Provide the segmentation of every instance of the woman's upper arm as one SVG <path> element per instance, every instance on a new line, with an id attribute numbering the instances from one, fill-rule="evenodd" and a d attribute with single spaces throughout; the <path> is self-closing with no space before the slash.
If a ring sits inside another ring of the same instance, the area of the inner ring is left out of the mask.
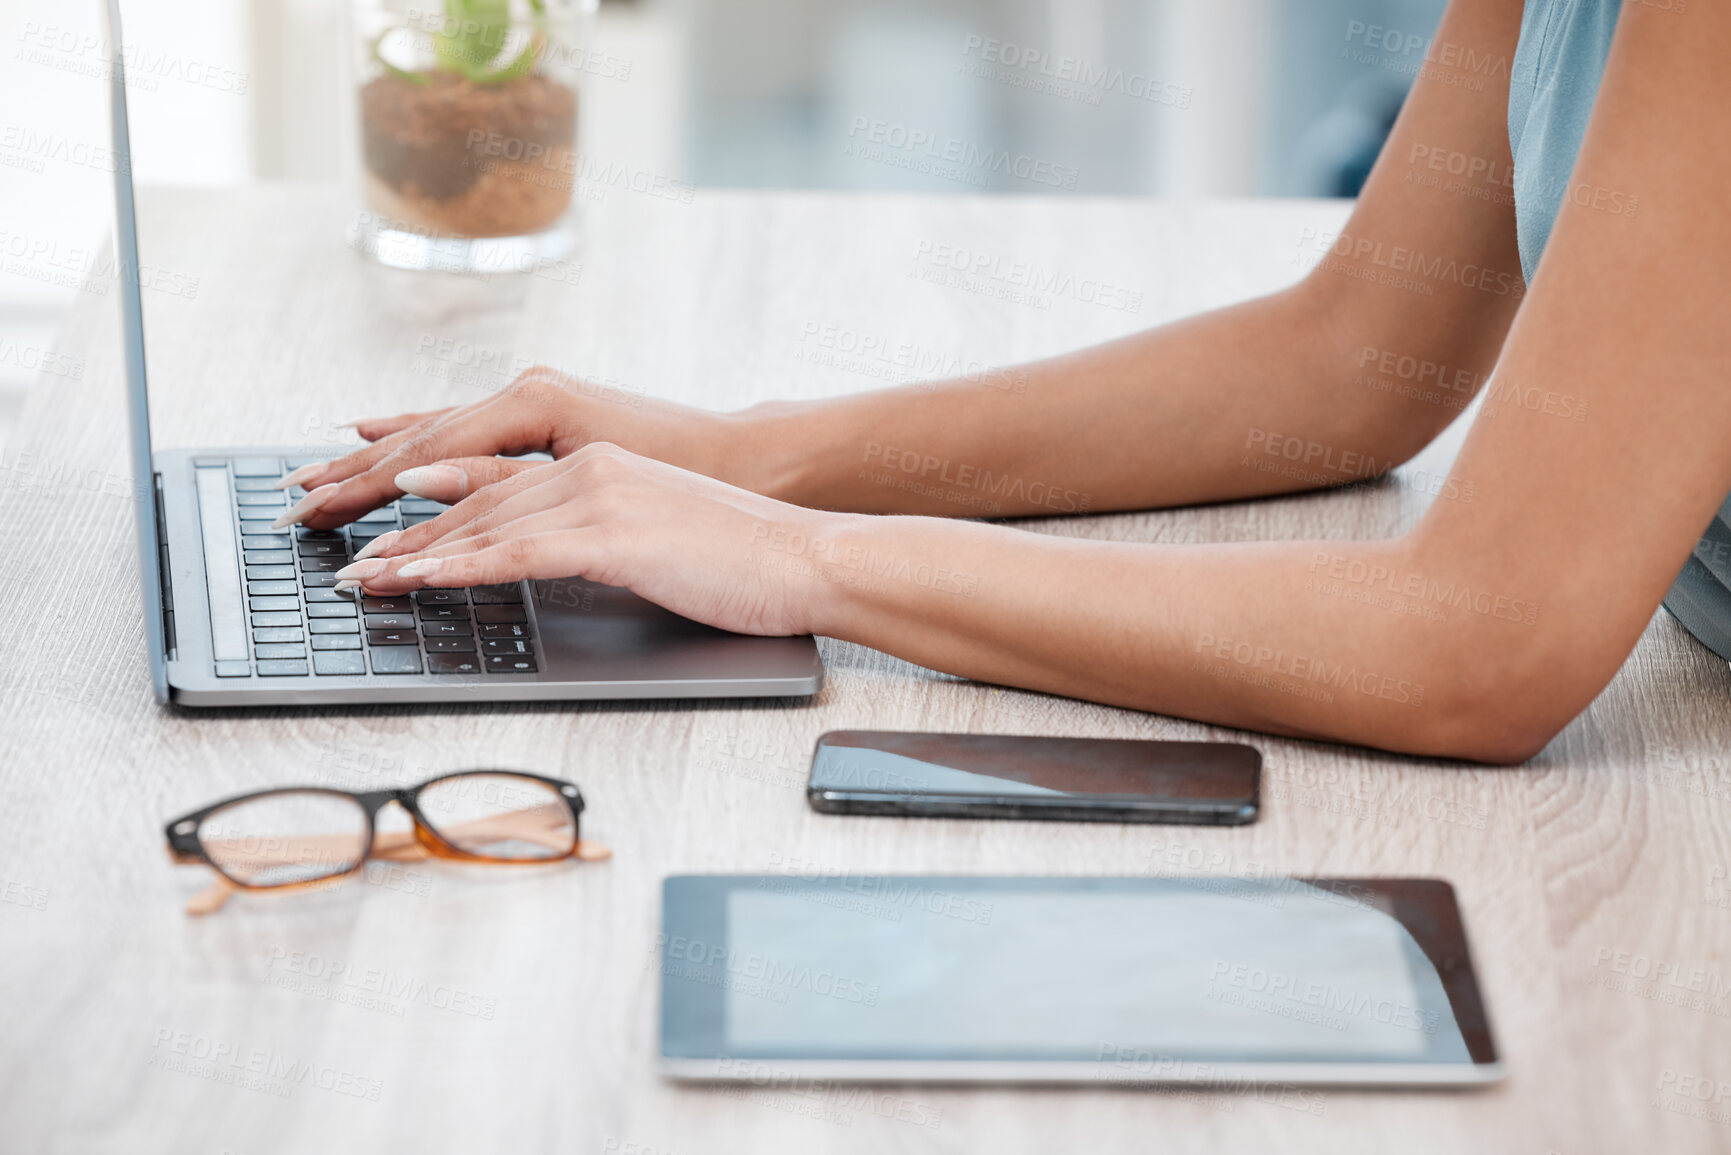
<path id="1" fill-rule="evenodd" d="M 1453 0 L 1429 45 L 1399 117 L 1340 237 L 1305 238 L 1304 256 L 1316 266 L 1300 288 L 1331 321 L 1329 339 L 1357 375 L 1396 376 L 1415 366 L 1404 382 L 1417 387 L 1407 393 L 1351 391 L 1352 400 L 1370 402 L 1377 427 L 1401 430 L 1407 452 L 1416 452 L 1450 422 L 1491 370 L 1525 290 L 1517 247 L 1507 118 L 1509 81 L 1523 10 L 1519 0 Z"/>
<path id="2" fill-rule="evenodd" d="M 1536 603 L 1535 622 L 1506 629 L 1494 649 L 1480 651 L 1478 678 L 1529 717 L 1535 740 L 1561 727 L 1593 698 L 1621 665 L 1731 485 L 1731 91 L 1731 5 L 1656 6 L 1626 2 L 1582 149 L 1554 229 L 1454 474 L 1474 492 L 1473 502 L 1438 501 L 1415 532 L 1412 547 L 1425 564 L 1470 574 L 1482 589 Z"/>

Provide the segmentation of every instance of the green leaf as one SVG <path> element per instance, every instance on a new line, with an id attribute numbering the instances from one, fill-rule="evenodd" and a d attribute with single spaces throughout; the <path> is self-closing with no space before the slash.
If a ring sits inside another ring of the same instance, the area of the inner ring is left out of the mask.
<path id="1" fill-rule="evenodd" d="M 510 28 L 510 0 L 445 0 L 445 22 L 435 37 L 435 57 L 440 68 L 456 72 L 477 81 L 497 71 L 492 65 L 503 52 Z"/>

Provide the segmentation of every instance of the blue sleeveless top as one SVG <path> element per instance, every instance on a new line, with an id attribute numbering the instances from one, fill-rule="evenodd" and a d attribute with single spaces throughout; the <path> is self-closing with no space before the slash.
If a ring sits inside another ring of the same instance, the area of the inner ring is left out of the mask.
<path id="1" fill-rule="evenodd" d="M 1508 130 L 1514 162 L 1514 191 L 1520 259 L 1526 279 L 1530 285 L 1564 198 L 1598 90 L 1620 12 L 1621 0 L 1527 0 L 1510 79 Z"/>
<path id="2" fill-rule="evenodd" d="M 1514 163 L 1514 190 L 1518 244 L 1523 273 L 1530 286 L 1564 198 L 1599 87 L 1623 0 L 1526 0 L 1516 54 L 1511 68 L 1508 128 Z M 1698 639 L 1724 658 L 1731 660 L 1731 497 L 1727 499 L 1665 599 L 1665 607 Z"/>

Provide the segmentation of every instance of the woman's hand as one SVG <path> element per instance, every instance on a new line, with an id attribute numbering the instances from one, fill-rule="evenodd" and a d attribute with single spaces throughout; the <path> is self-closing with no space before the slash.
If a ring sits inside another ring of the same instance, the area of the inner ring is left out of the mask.
<path id="1" fill-rule="evenodd" d="M 395 478 L 409 470 L 446 459 L 547 452 L 560 459 L 595 441 L 609 440 L 641 453 L 714 475 L 732 460 L 748 460 L 751 454 L 733 450 L 745 425 L 741 420 L 587 383 L 544 367 L 528 370 L 501 392 L 470 405 L 356 422 L 357 433 L 373 444 L 337 459 L 305 466 L 285 477 L 279 488 L 301 485 L 310 492 L 278 522 L 331 529 L 402 495 Z M 505 475 L 515 463 L 501 462 L 493 475 L 475 464 L 471 487 L 477 489 Z M 458 491 L 447 500 L 456 501 L 467 494 Z"/>
<path id="2" fill-rule="evenodd" d="M 394 594 L 426 586 L 455 587 L 576 576 L 629 590 L 686 617 L 734 632 L 781 636 L 811 632 L 825 587 L 823 566 L 811 564 L 809 543 L 833 540 L 851 518 L 785 504 L 608 444 L 590 443 L 554 463 L 523 463 L 471 457 L 420 469 L 410 483 L 417 494 L 458 504 L 428 522 L 378 538 L 338 575 L 337 589 L 360 587 L 367 594 Z"/>

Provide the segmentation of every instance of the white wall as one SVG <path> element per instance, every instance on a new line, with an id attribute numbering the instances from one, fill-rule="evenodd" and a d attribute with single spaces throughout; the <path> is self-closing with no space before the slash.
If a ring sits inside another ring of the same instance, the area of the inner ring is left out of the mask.
<path id="1" fill-rule="evenodd" d="M 98 0 L 0 0 L 0 305 L 0 445 L 65 312 L 78 297 L 82 275 L 104 240 L 112 210 L 112 170 L 107 113 L 109 52 Z M 207 184 L 246 180 L 252 169 L 247 5 L 236 0 L 124 0 L 125 39 L 130 51 L 129 100 L 138 113 L 135 134 L 136 176 L 142 182 Z"/>

